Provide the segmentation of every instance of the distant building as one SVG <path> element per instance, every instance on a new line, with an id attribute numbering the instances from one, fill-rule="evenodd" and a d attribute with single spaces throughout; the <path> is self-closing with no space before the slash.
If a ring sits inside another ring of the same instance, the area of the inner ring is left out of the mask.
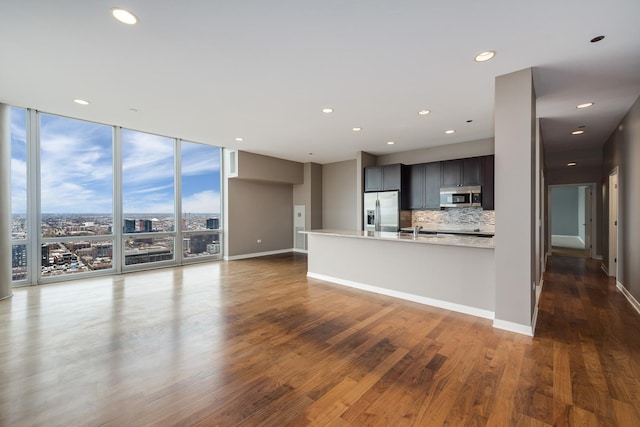
<path id="1" fill-rule="evenodd" d="M 209 229 L 218 229 L 219 227 L 219 218 L 210 218 L 206 220 L 206 228 Z"/>
<path id="2" fill-rule="evenodd" d="M 124 222 L 124 233 L 135 233 L 136 230 L 135 225 L 135 220 L 131 219 L 125 219 Z"/>
<path id="3" fill-rule="evenodd" d="M 27 265 L 27 249 L 26 245 L 12 245 L 12 267 L 14 268 L 19 267 L 23 267 Z"/>
<path id="4" fill-rule="evenodd" d="M 125 251 L 125 265 L 130 265 L 154 262 L 169 260 L 173 260 L 173 253 L 168 248 L 162 247 L 148 247 L 150 248 L 130 250 Z"/>
<path id="5" fill-rule="evenodd" d="M 152 232 L 153 230 L 152 221 L 150 220 L 144 219 L 140 219 L 139 222 L 139 231 L 142 232 Z"/>
<path id="6" fill-rule="evenodd" d="M 41 254 L 41 266 L 46 267 L 50 266 L 49 257 L 49 246 L 48 244 L 44 244 L 42 245 Z"/>
<path id="7" fill-rule="evenodd" d="M 202 253 L 207 251 L 207 244 L 211 244 L 214 236 L 208 235 L 193 235 L 190 239 L 190 252 L 193 254 L 197 254 Z"/>

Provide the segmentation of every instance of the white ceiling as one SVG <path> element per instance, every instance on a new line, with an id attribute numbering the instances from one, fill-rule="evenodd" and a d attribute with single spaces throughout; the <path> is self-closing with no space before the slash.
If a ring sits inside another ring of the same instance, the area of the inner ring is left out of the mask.
<path id="1" fill-rule="evenodd" d="M 115 2 L 76 0 L 0 0 L 0 102 L 48 112 L 300 161 L 324 163 L 352 159 L 359 150 L 380 154 L 493 137 L 494 77 L 532 66 L 549 166 L 560 166 L 582 151 L 581 165 L 597 164 L 602 145 L 640 93 L 640 0 L 437 1 L 425 0 L 226 1 L 122 0 Z M 126 7 L 141 19 L 135 27 L 121 24 L 109 14 L 112 6 Z M 498 55 L 486 64 L 472 61 L 476 53 L 494 49 Z M 76 97 L 91 101 L 86 108 L 71 102 Z M 594 107 L 578 111 L 576 104 L 594 101 Z M 585 135 L 573 136 L 569 132 L 584 124 Z M 320 113 L 325 106 L 336 109 L 331 115 Z M 430 109 L 432 114 L 419 117 L 417 110 Z M 589 43 L 597 35 L 607 36 L 602 42 Z M 446 129 L 456 129 L 455 135 L 444 135 Z M 361 133 L 352 132 L 354 125 L 364 128 Z"/>

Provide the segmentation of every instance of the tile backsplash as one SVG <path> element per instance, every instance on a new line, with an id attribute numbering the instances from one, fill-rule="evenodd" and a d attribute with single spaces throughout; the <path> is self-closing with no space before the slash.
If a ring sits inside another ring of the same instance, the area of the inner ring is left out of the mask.
<path id="1" fill-rule="evenodd" d="M 446 208 L 442 210 L 415 210 L 411 211 L 411 217 L 412 226 L 420 223 L 437 224 L 458 224 L 462 225 L 469 224 L 491 226 L 495 226 L 495 211 L 491 210 L 484 210 L 481 208 Z"/>

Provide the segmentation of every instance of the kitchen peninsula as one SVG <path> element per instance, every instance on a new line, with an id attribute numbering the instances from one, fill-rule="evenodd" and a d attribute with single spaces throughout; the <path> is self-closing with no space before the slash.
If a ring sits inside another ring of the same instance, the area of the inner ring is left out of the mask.
<path id="1" fill-rule="evenodd" d="M 455 235 L 422 235 L 416 238 L 409 234 L 389 232 L 330 230 L 308 230 L 308 277 L 314 278 L 377 293 L 490 319 L 494 319 L 495 303 L 495 274 L 493 238 Z"/>

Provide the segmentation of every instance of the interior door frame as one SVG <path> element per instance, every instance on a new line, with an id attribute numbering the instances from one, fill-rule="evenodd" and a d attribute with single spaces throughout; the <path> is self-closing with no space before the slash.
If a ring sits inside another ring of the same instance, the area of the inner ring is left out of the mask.
<path id="1" fill-rule="evenodd" d="M 619 218 L 620 204 L 619 189 L 620 191 L 620 175 L 618 165 L 610 171 L 608 178 L 608 209 L 609 213 L 608 230 L 608 254 L 607 275 L 618 278 L 619 264 L 616 260 L 619 259 L 619 234 L 620 222 Z"/>
<path id="2" fill-rule="evenodd" d="M 588 214 L 590 218 L 589 237 L 586 236 L 587 228 L 585 225 L 585 246 L 587 243 L 591 246 L 588 251 L 589 257 L 593 259 L 597 257 L 596 249 L 597 245 L 597 223 L 596 219 L 597 215 L 597 198 L 594 196 L 597 186 L 595 182 L 588 182 L 586 183 L 564 184 L 558 184 L 548 185 L 547 190 L 546 214 L 548 219 L 548 226 L 546 231 L 547 239 L 547 255 L 551 256 L 552 248 L 552 243 L 551 239 L 552 235 L 551 219 L 552 207 L 552 199 L 551 201 L 552 188 L 567 187 L 577 187 L 586 186 L 589 190 L 591 194 L 590 199 L 590 204 L 591 206 Z M 585 212 L 585 221 L 587 218 L 587 212 Z M 585 253 L 587 252 L 585 248 Z"/>

